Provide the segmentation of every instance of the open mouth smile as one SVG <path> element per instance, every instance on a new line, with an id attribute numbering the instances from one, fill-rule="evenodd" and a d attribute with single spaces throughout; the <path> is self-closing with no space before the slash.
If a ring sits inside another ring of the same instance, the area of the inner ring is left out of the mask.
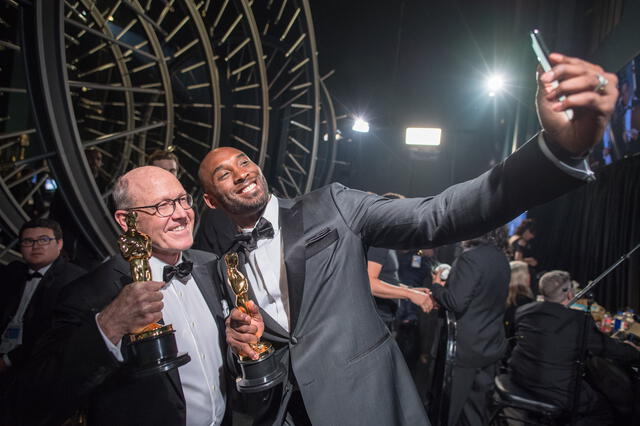
<path id="1" fill-rule="evenodd" d="M 252 182 L 252 183 L 243 188 L 236 193 L 241 194 L 245 194 L 249 193 L 255 189 L 256 189 L 257 186 L 255 182 Z"/>

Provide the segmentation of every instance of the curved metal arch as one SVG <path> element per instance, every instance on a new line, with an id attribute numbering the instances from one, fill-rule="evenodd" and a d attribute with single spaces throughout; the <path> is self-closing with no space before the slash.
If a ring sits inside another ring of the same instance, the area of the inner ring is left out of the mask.
<path id="1" fill-rule="evenodd" d="M 261 59 L 257 61 L 258 66 L 260 83 L 263 103 L 262 108 L 262 121 L 263 123 L 258 162 L 259 167 L 263 168 L 266 160 L 269 138 L 269 117 L 270 109 L 266 66 L 263 59 L 264 57 L 259 31 L 248 0 L 240 0 L 241 6 L 248 24 L 251 36 L 254 41 L 255 57 Z"/>
<path id="2" fill-rule="evenodd" d="M 35 191 L 28 182 L 34 173 L 23 175 L 29 163 L 48 159 L 49 156 L 35 155 L 33 159 L 29 158 L 25 159 L 23 155 L 29 147 L 29 136 L 36 134 L 36 129 L 32 128 L 25 122 L 19 125 L 23 130 L 11 130 L 0 134 L 0 154 L 6 162 L 0 164 L 0 233 L 1 241 L 8 245 L 0 247 L 0 261 L 4 261 L 6 256 L 13 257 L 21 255 L 10 248 L 17 242 L 17 238 L 21 225 L 30 218 L 23 205 L 31 200 Z M 19 23 L 23 9 L 17 5 L 12 5 L 14 9 L 7 9 L 13 19 L 4 18 L 7 32 L 13 31 L 6 39 L 1 41 L 3 55 L 13 56 L 12 60 L 16 62 L 22 62 L 24 51 L 21 38 Z M 1 87 L 0 91 L 7 103 L 11 102 L 6 95 L 24 97 L 27 101 L 29 96 L 28 89 L 21 87 L 9 87 L 11 82 L 7 81 L 2 83 L 8 87 Z M 7 116 L 3 118 L 5 128 L 11 129 L 11 113 L 16 111 L 9 111 Z M 22 200 L 17 199 L 18 193 L 25 189 L 30 190 Z M 29 105 L 25 105 L 26 108 L 20 110 L 28 116 Z M 11 163 L 12 156 L 15 161 Z M 27 144 L 22 144 L 25 139 Z M 44 170 L 45 175 L 49 170 Z M 47 166 L 38 168 L 41 170 Z"/>
<path id="3" fill-rule="evenodd" d="M 315 185 L 314 188 L 330 184 L 333 174 L 337 150 L 337 122 L 335 110 L 331 96 L 323 80 L 320 80 L 323 95 L 323 99 L 322 103 L 325 114 L 325 119 L 327 127 L 327 144 L 328 144 L 325 167 L 322 174 L 320 174 L 314 179 L 314 183 L 319 181 L 321 185 Z"/>
<path id="4" fill-rule="evenodd" d="M 251 145 L 257 163 L 267 168 L 281 160 L 270 154 L 278 149 L 268 133 L 274 134 L 275 123 L 282 119 L 301 143 L 288 142 L 286 133 L 282 144 L 289 167 L 279 175 L 294 183 L 296 196 L 330 179 L 335 153 L 335 115 L 327 92 L 319 78 L 314 29 L 308 0 L 269 0 L 269 4 L 247 0 L 220 1 L 172 0 L 157 2 L 137 0 L 118 1 L 82 0 L 64 5 L 63 0 L 45 0 L 19 6 L 28 10 L 27 25 L 21 25 L 23 33 L 29 33 L 27 65 L 31 97 L 41 141 L 52 175 L 57 179 L 77 223 L 99 254 L 112 254 L 117 231 L 91 173 L 84 152 L 85 147 L 121 139 L 100 148 L 110 159 L 109 167 L 104 169 L 108 178 L 117 168 L 121 173 L 131 161 L 144 162 L 149 149 L 170 145 L 173 137 L 181 139 L 177 154 L 188 162 L 188 177 L 197 185 L 193 172 L 203 151 L 226 143 Z M 70 82 L 73 71 L 66 71 L 66 55 L 84 57 L 81 47 L 65 34 L 64 13 L 75 19 L 70 8 L 92 10 L 94 35 L 102 30 L 103 40 L 80 40 L 93 48 L 105 50 L 81 65 L 95 70 L 115 58 L 112 68 L 120 74 L 120 81 L 112 83 L 109 73 L 88 84 L 88 90 L 103 91 L 87 97 L 95 111 L 104 111 L 106 119 L 92 129 L 78 129 L 76 120 L 97 112 L 74 110 L 71 95 L 79 95 L 72 87 L 82 87 L 84 82 Z M 196 45 L 198 39 L 200 46 L 173 62 L 173 55 L 165 57 L 162 51 L 178 41 L 177 53 Z M 107 13 L 124 5 L 113 17 L 123 30 L 114 38 L 118 31 L 106 23 Z M 265 43 L 272 35 L 282 41 L 276 54 Z M 269 81 L 282 68 L 284 76 L 270 93 Z M 119 36 L 133 27 L 131 39 L 143 42 L 134 46 Z M 188 33 L 179 34 L 172 42 L 162 36 L 180 31 L 185 22 Z M 266 55 L 275 55 L 277 66 L 269 73 Z M 319 141 L 327 123 L 330 144 Z M 273 31 L 261 33 L 263 22 L 271 22 Z M 167 127 L 153 131 L 166 122 L 153 123 L 166 117 Z M 153 72 L 134 73 L 153 66 Z M 279 99 L 271 99 L 277 91 L 283 96 Z M 255 11 L 265 14 L 258 21 Z M 64 38 L 71 44 L 65 51 Z M 107 94 L 124 91 L 124 96 Z M 119 110 L 126 102 L 127 111 Z"/>
<path id="5" fill-rule="evenodd" d="M 124 87 L 129 88 L 133 87 L 128 69 L 124 61 L 124 57 L 119 45 L 112 43 L 110 47 L 115 59 Z M 95 3 L 89 0 L 81 0 L 84 7 L 88 9 L 92 17 L 106 35 L 113 39 L 114 35 L 109 28 L 106 21 L 100 12 L 95 6 Z M 126 115 L 126 130 L 131 131 L 135 126 L 135 113 L 133 92 L 125 90 L 124 94 L 127 114 Z M 124 151 L 121 156 L 116 175 L 121 175 L 126 168 L 131 152 L 131 146 L 135 135 L 129 135 L 125 137 L 124 146 Z"/>
<path id="6" fill-rule="evenodd" d="M 267 175 L 286 197 L 307 193 L 313 184 L 318 149 L 320 109 L 319 73 L 316 54 L 315 37 L 311 20 L 309 4 L 299 0 L 281 0 L 266 2 L 253 2 L 252 7 L 262 35 L 263 45 L 265 49 L 272 109 L 272 121 L 279 123 L 279 127 L 272 129 L 272 137 L 279 143 L 270 149 L 271 161 L 267 168 Z"/>
<path id="7" fill-rule="evenodd" d="M 50 165 L 64 197 L 77 224 L 96 252 L 103 257 L 114 254 L 117 231 L 114 223 L 107 214 L 107 210 L 91 175 L 77 128 L 69 90 L 64 43 L 64 25 L 63 14 L 64 2 L 60 0 L 34 2 L 33 8 L 23 7 L 22 37 L 24 41 L 25 61 L 28 74 L 27 80 L 37 127 L 46 152 L 52 151 L 63 154 L 51 158 Z"/>
<path id="8" fill-rule="evenodd" d="M 191 0 L 185 0 L 185 4 L 195 25 L 203 49 L 205 53 L 205 59 L 207 63 L 210 82 L 211 94 L 214 107 L 213 112 L 214 116 L 213 121 L 213 133 L 211 137 L 210 145 L 211 149 L 216 149 L 220 144 L 221 120 L 221 99 L 219 83 L 219 74 L 217 66 L 214 59 L 214 51 L 204 23 L 198 9 Z"/>
<path id="9" fill-rule="evenodd" d="M 164 144 L 164 149 L 166 149 L 171 145 L 174 134 L 174 123 L 175 117 L 173 105 L 174 101 L 171 80 L 169 71 L 163 50 L 155 30 L 147 20 L 143 19 L 137 19 L 142 26 L 146 34 L 155 55 L 158 59 L 157 65 L 160 72 L 162 88 L 164 88 L 163 92 L 165 100 L 166 122 L 164 129 L 165 133 Z M 137 0 L 132 0 L 132 4 L 140 10 L 143 9 Z"/>
<path id="10" fill-rule="evenodd" d="M 308 0 L 301 0 L 303 7 L 308 31 L 309 47 L 310 52 L 306 52 L 311 59 L 312 66 L 313 98 L 316 102 L 313 106 L 314 116 L 314 122 L 312 146 L 310 157 L 310 165 L 308 173 L 308 180 L 305 187 L 305 193 L 312 189 L 316 166 L 319 136 L 320 118 L 320 80 L 314 27 L 312 19 L 310 6 Z"/>

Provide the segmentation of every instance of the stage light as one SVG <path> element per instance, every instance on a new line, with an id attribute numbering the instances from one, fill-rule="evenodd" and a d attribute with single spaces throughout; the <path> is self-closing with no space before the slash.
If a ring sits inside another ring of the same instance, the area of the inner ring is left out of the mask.
<path id="1" fill-rule="evenodd" d="M 365 133 L 369 132 L 370 128 L 369 123 L 363 120 L 362 118 L 356 117 L 353 125 L 352 130 L 358 132 Z"/>
<path id="2" fill-rule="evenodd" d="M 441 137 L 442 129 L 438 128 L 424 128 L 410 127 L 406 129 L 405 138 L 405 143 L 408 145 L 437 146 L 439 146 Z"/>
<path id="3" fill-rule="evenodd" d="M 496 74 L 488 78 L 487 83 L 488 95 L 492 97 L 494 96 L 504 88 L 505 82 L 503 76 L 498 74 Z"/>

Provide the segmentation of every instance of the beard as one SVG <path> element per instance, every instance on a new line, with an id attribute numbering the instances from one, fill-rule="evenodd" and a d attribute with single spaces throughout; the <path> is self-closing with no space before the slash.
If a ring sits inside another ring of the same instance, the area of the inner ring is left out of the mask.
<path id="1" fill-rule="evenodd" d="M 236 193 L 228 194 L 217 194 L 218 201 L 224 210 L 235 215 L 245 215 L 254 213 L 264 209 L 268 202 L 270 197 L 268 189 L 268 185 L 264 176 L 260 174 L 256 181 L 256 185 L 261 189 L 255 197 L 248 199 L 238 198 Z"/>

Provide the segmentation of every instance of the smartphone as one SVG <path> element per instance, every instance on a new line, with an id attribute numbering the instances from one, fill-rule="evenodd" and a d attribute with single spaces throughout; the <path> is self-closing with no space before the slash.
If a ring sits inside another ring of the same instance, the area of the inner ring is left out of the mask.
<path id="1" fill-rule="evenodd" d="M 534 29 L 534 30 L 530 32 L 530 35 L 532 43 L 532 47 L 542 68 L 545 72 L 549 71 L 552 67 L 548 58 L 550 53 L 538 29 Z M 564 111 L 566 116 L 569 120 L 573 120 L 573 109 L 568 109 Z M 554 81 L 551 83 L 554 88 L 558 86 L 558 81 Z M 558 100 L 563 101 L 567 97 L 562 95 Z"/>

